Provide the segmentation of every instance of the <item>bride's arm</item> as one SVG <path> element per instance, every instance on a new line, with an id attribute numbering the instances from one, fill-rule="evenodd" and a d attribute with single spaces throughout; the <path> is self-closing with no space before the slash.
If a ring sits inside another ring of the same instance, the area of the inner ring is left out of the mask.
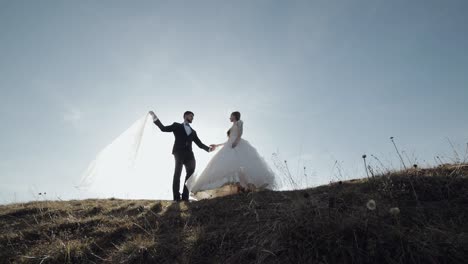
<path id="1" fill-rule="evenodd" d="M 235 126 L 238 131 L 238 134 L 235 140 L 232 145 L 232 148 L 235 148 L 238 144 L 240 140 L 243 133 L 243 123 L 240 119 L 239 121 L 235 123 L 237 124 Z"/>

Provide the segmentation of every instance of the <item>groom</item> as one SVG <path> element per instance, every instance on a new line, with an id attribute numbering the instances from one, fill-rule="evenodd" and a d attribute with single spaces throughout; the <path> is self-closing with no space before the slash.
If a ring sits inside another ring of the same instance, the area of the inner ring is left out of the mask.
<path id="1" fill-rule="evenodd" d="M 179 190 L 180 186 L 180 179 L 182 171 L 182 167 L 185 166 L 186 173 L 185 182 L 189 179 L 190 176 L 195 172 L 196 162 L 192 148 L 192 142 L 195 142 L 199 148 L 203 149 L 208 152 L 214 151 L 216 145 L 210 145 L 210 147 L 204 145 L 198 137 L 196 131 L 192 129 L 190 125 L 193 121 L 194 113 L 190 111 L 186 111 L 184 114 L 184 121 L 182 124 L 174 122 L 171 126 L 164 126 L 154 112 L 150 110 L 149 114 L 153 117 L 153 121 L 159 128 L 163 132 L 171 132 L 175 135 L 175 140 L 172 152 L 175 159 L 175 169 L 173 179 L 173 200 L 179 202 L 181 198 Z M 182 200 L 187 201 L 189 200 L 189 189 L 184 185 L 182 196 Z"/>

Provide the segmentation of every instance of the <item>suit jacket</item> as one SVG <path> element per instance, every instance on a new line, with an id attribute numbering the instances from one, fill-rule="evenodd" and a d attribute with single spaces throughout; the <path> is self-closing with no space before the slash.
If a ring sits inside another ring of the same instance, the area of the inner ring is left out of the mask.
<path id="1" fill-rule="evenodd" d="M 192 142 L 195 142 L 199 148 L 203 149 L 208 152 L 210 147 L 204 145 L 198 137 L 196 132 L 192 127 L 192 133 L 189 135 L 187 135 L 184 125 L 179 123 L 174 122 L 171 126 L 164 126 L 159 119 L 154 122 L 159 128 L 163 132 L 171 132 L 175 135 L 175 140 L 172 152 L 174 154 L 188 151 L 192 152 Z"/>

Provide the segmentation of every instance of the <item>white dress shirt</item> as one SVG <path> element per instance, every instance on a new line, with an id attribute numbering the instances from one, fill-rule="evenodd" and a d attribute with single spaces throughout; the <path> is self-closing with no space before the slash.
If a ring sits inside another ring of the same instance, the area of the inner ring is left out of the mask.
<path id="1" fill-rule="evenodd" d="M 183 123 L 187 136 L 191 134 L 192 132 L 192 130 L 190 126 L 187 122 L 185 122 Z"/>

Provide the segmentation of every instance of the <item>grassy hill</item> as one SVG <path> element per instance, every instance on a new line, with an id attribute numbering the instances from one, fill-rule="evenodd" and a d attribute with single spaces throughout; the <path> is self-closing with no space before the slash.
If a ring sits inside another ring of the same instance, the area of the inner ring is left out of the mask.
<path id="1" fill-rule="evenodd" d="M 464 165 L 446 165 L 437 168 L 427 169 L 415 169 L 362 180 L 340 182 L 305 190 L 278 192 L 265 192 L 247 193 L 221 198 L 188 203 L 174 203 L 166 201 L 108 199 L 100 200 L 48 201 L 0 206 L 0 263 L 232 263 L 468 263 L 468 167 Z"/>

